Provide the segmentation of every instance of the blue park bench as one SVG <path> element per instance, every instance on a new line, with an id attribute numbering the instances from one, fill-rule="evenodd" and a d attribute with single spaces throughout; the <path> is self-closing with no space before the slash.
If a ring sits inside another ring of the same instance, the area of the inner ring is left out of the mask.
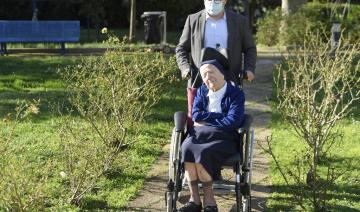
<path id="1" fill-rule="evenodd" d="M 65 52 L 65 42 L 78 42 L 80 35 L 80 21 L 0 21 L 0 54 L 6 54 L 7 50 L 6 43 L 59 43 L 61 48 L 59 52 L 63 55 Z"/>

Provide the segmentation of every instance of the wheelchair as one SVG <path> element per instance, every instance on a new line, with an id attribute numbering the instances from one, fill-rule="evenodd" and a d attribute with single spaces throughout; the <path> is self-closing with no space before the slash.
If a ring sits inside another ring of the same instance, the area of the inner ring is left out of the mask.
<path id="1" fill-rule="evenodd" d="M 235 181 L 233 185 L 221 184 L 214 184 L 214 189 L 216 192 L 217 187 L 226 190 L 235 191 L 236 197 L 236 212 L 244 212 L 251 211 L 251 184 L 252 162 L 254 139 L 254 131 L 251 127 L 252 119 L 251 115 L 245 114 L 245 120 L 241 128 L 237 129 L 240 135 L 240 139 L 238 147 L 238 152 L 223 163 L 223 168 L 233 168 L 235 176 Z M 180 192 L 182 191 L 185 180 L 185 171 L 181 163 L 181 144 L 185 139 L 187 135 L 187 113 L 183 112 L 176 112 L 174 115 L 174 119 L 175 127 L 173 128 L 171 140 L 169 160 L 169 178 L 167 184 L 167 190 L 165 196 L 167 212 L 173 212 L 177 211 L 177 200 L 178 202 Z"/>
<path id="2" fill-rule="evenodd" d="M 254 130 L 250 127 L 253 119 L 250 115 L 245 114 L 245 119 L 242 127 L 237 130 L 240 135 L 237 152 L 224 162 L 222 168 L 232 168 L 235 175 L 235 179 L 231 185 L 223 183 L 218 183 L 214 182 L 213 186 L 215 193 L 219 188 L 228 191 L 235 191 L 236 201 L 236 212 L 244 212 L 251 211 L 251 185 L 252 163 L 254 140 Z M 173 212 L 177 211 L 177 201 L 179 200 L 180 192 L 183 190 L 186 183 L 185 172 L 184 168 L 181 163 L 181 145 L 187 136 L 189 127 L 189 115 L 185 112 L 176 112 L 174 115 L 174 123 L 175 125 L 172 132 L 169 159 L 169 175 L 165 197 L 167 212 Z"/>
<path id="3" fill-rule="evenodd" d="M 232 168 L 235 175 L 234 179 L 230 185 L 223 183 L 213 183 L 214 192 L 219 188 L 230 191 L 235 192 L 236 202 L 236 212 L 244 212 L 251 211 L 251 185 L 252 163 L 254 140 L 254 130 L 250 127 L 253 119 L 250 115 L 245 114 L 245 119 L 242 127 L 237 130 L 240 135 L 240 140 L 237 146 L 237 153 L 228 158 L 223 164 L 222 168 Z M 191 110 L 194 97 L 197 89 L 195 88 L 199 81 L 198 82 L 199 70 L 196 75 L 191 75 L 191 86 L 188 90 L 188 113 L 184 112 L 176 112 L 174 115 L 174 123 L 175 125 L 172 132 L 169 159 L 169 176 L 167 184 L 167 190 L 165 194 L 165 200 L 167 212 L 173 212 L 177 211 L 177 203 L 179 199 L 180 193 L 185 187 L 186 181 L 185 174 L 185 170 L 181 163 L 181 145 L 187 136 L 188 134 L 188 130 L 192 127 Z M 203 61 L 211 59 L 216 59 L 223 65 L 224 69 L 228 68 L 227 49 L 222 49 L 204 48 L 201 53 L 202 62 Z M 242 79 L 247 79 L 246 72 L 243 71 L 240 75 L 240 87 L 243 88 Z"/>

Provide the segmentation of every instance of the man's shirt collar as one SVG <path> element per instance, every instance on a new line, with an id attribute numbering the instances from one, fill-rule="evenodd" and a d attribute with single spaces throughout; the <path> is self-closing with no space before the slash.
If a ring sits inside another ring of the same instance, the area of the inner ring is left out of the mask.
<path id="1" fill-rule="evenodd" d="M 206 11 L 206 20 L 208 20 L 209 19 L 214 21 L 214 20 Z M 222 19 L 226 21 L 226 12 L 224 9 L 224 13 L 223 17 L 216 21 L 222 20 Z"/>

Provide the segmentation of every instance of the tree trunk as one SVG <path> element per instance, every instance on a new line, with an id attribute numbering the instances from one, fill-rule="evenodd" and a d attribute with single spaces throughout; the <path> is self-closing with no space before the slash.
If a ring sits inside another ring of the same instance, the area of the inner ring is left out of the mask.
<path id="1" fill-rule="evenodd" d="M 130 20 L 130 24 L 129 41 L 132 42 L 133 42 L 135 38 L 136 30 L 136 0 L 131 0 L 131 5 Z"/>
<path id="2" fill-rule="evenodd" d="M 281 36 L 286 36 L 287 28 L 286 20 L 287 16 L 295 12 L 296 12 L 296 10 L 304 4 L 307 3 L 307 0 L 282 0 L 282 11 L 283 19 L 280 24 L 280 32 Z"/>
<path id="3" fill-rule="evenodd" d="M 307 2 L 307 0 L 282 0 L 282 10 L 283 14 L 288 15 L 293 13 L 296 12 L 297 9 Z"/>

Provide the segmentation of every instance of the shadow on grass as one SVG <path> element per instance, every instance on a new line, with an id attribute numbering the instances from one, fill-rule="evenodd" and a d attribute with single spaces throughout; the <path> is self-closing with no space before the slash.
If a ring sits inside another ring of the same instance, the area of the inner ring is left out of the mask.
<path id="1" fill-rule="evenodd" d="M 36 122 L 39 121 L 43 121 L 57 117 L 61 115 L 57 112 L 55 112 L 55 105 L 61 105 L 60 111 L 64 113 L 66 112 L 65 107 L 69 108 L 71 105 L 67 99 L 69 93 L 64 90 L 51 90 L 47 91 L 43 91 L 6 91 L 0 93 L 0 117 L 6 116 L 6 114 L 15 112 L 15 108 L 22 102 L 30 102 L 34 100 L 40 100 L 40 104 L 39 109 L 40 113 L 38 115 L 34 116 L 32 120 Z M 79 114 L 73 113 L 73 116 L 77 116 Z"/>
<path id="2" fill-rule="evenodd" d="M 92 196 L 87 196 L 81 201 L 80 208 L 83 210 L 98 210 L 111 209 L 108 206 L 107 201 L 103 199 L 99 199 L 98 197 Z M 119 208 L 114 208 L 117 209 Z"/>
<path id="3" fill-rule="evenodd" d="M 107 188 L 112 190 L 114 189 L 121 190 L 127 187 L 128 184 L 137 181 L 144 179 L 145 175 L 144 173 L 125 173 L 119 170 L 111 170 L 106 174 L 106 178 L 111 180 L 110 184 L 107 184 L 105 189 Z M 118 207 L 110 206 L 104 197 L 105 196 L 97 195 L 98 191 L 100 190 L 96 189 L 92 191 L 92 194 L 86 196 L 82 201 L 80 206 L 82 210 L 89 210 L 93 211 L 100 210 L 114 210 L 116 211 L 124 209 L 123 207 Z"/>
<path id="4" fill-rule="evenodd" d="M 331 158 L 328 154 L 327 157 L 319 161 L 319 165 L 325 167 L 334 167 L 338 169 L 339 170 L 348 170 L 348 172 L 357 171 L 359 171 L 360 173 L 360 163 L 358 159 L 359 158 L 347 156 L 332 155 Z M 340 146 L 341 148 L 341 143 Z M 360 189 L 359 192 L 360 194 Z"/>
<path id="5" fill-rule="evenodd" d="M 73 57 L 68 58 L 62 57 L 13 57 L 8 57 L 0 58 L 1 65 L 1 69 L 0 82 L 3 78 L 8 79 L 12 79 L 12 76 L 23 79 L 36 80 L 40 82 L 46 80 L 58 80 L 59 76 L 57 70 L 66 67 L 64 66 L 75 64 L 77 59 Z"/>
<path id="6" fill-rule="evenodd" d="M 51 57 L 16 57 L 8 56 L 0 59 L 1 66 L 0 81 L 0 117 L 4 116 L 8 113 L 14 113 L 15 109 L 18 105 L 18 102 L 31 101 L 40 99 L 40 114 L 36 116 L 35 121 L 49 119 L 54 115 L 51 106 L 54 103 L 68 106 L 70 104 L 66 101 L 68 92 L 63 89 L 58 70 L 63 68 L 66 66 L 75 64 L 77 58 Z"/>
<path id="7" fill-rule="evenodd" d="M 145 122 L 149 124 L 154 124 L 160 122 L 173 125 L 174 120 L 173 116 L 175 112 L 180 111 L 187 111 L 187 107 L 186 90 L 185 83 L 180 82 L 182 83 L 175 83 L 169 86 L 168 91 L 167 89 L 167 94 L 161 98 L 159 102 L 151 109 L 152 111 L 149 115 L 145 117 Z"/>
<path id="8" fill-rule="evenodd" d="M 327 200 L 331 200 L 331 202 L 327 202 L 327 209 L 330 211 L 359 211 L 359 208 L 356 208 L 350 204 L 336 204 L 345 199 L 349 202 L 360 202 L 360 185 L 335 185 L 330 188 L 330 192 L 327 195 Z M 300 209 L 296 207 L 298 204 L 294 197 L 292 195 L 299 192 L 300 186 L 273 185 L 271 187 L 273 193 L 277 194 L 272 196 L 267 200 L 272 202 L 268 207 L 266 211 L 295 211 Z"/>
<path id="9" fill-rule="evenodd" d="M 48 119 L 58 115 L 54 112 L 52 105 L 58 104 L 67 107 L 71 106 L 67 100 L 69 93 L 64 89 L 59 75 L 57 70 L 76 63 L 80 59 L 74 57 L 70 58 L 60 57 L 14 57 L 10 56 L 8 57 L 0 58 L 1 69 L 0 76 L 0 117 L 4 117 L 7 113 L 14 113 L 18 101 L 22 102 L 41 99 L 40 114 L 36 116 L 35 121 L 40 121 Z M 172 122 L 174 112 L 186 109 L 186 101 L 176 96 L 186 96 L 186 91 L 184 83 L 173 83 L 167 90 L 170 94 L 161 99 L 159 103 L 152 108 L 152 114 L 146 117 L 145 122 L 152 124 L 160 121 L 167 123 Z"/>

